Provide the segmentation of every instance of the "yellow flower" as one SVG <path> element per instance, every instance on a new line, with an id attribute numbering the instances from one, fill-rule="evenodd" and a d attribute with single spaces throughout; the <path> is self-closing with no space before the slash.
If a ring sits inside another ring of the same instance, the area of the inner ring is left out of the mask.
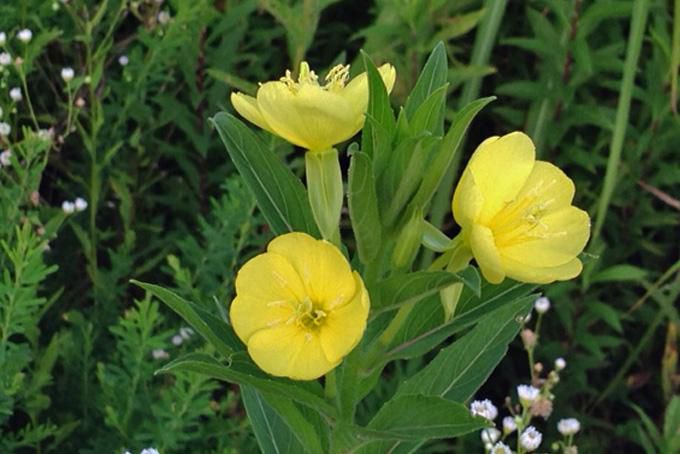
<path id="1" fill-rule="evenodd" d="M 574 278 L 582 271 L 582 263 L 577 257 L 582 251 L 590 236 L 590 220 L 587 213 L 571 205 L 575 189 L 572 180 L 557 167 L 547 162 L 535 160 L 535 148 L 530 138 L 521 132 L 514 132 L 504 136 L 487 138 L 475 151 L 464 172 L 454 194 L 452 205 L 455 220 L 462 227 L 461 235 L 464 242 L 469 247 L 485 278 L 492 283 L 500 283 L 506 276 L 519 281 L 534 283 L 546 283 Z"/>
<path id="2" fill-rule="evenodd" d="M 276 238 L 269 244 L 266 252 L 251 259 L 239 270 L 235 283 L 236 296 L 231 305 L 230 318 L 236 334 L 247 346 L 250 356 L 261 369 L 272 375 L 301 380 L 315 379 L 334 369 L 359 342 L 365 329 L 370 305 L 368 293 L 359 274 L 352 271 L 348 262 L 339 250 L 329 242 L 315 239 L 305 233 L 289 233 Z"/>
<path id="3" fill-rule="evenodd" d="M 304 61 L 300 66 L 298 81 L 294 81 L 289 70 L 279 81 L 266 82 L 260 86 L 255 98 L 241 93 L 232 93 L 231 100 L 234 107 L 244 118 L 258 126 L 298 146 L 315 151 L 325 150 L 352 137 L 363 127 L 368 100 L 368 78 L 364 72 L 347 83 L 349 78 L 349 65 L 339 65 L 331 69 L 325 79 L 326 85 L 320 85 L 317 76 Z M 386 64 L 378 68 L 389 93 L 395 83 L 396 73 L 393 66 Z"/>

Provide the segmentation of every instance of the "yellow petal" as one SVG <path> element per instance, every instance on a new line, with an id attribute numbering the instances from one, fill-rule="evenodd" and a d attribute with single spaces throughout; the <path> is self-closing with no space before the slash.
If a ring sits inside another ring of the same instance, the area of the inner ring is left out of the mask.
<path id="1" fill-rule="evenodd" d="M 482 274 L 488 282 L 495 284 L 501 283 L 505 276 L 499 252 L 496 247 L 493 236 L 492 231 L 488 228 L 478 224 L 472 226 L 469 238 L 470 246 L 474 257 L 481 270 Z"/>
<path id="2" fill-rule="evenodd" d="M 484 199 L 470 172 L 466 170 L 463 174 L 456 188 L 452 202 L 452 208 L 455 220 L 460 227 L 464 230 L 470 229 L 473 223 L 477 221 L 483 207 Z"/>
<path id="3" fill-rule="evenodd" d="M 339 361 L 350 352 L 359 342 L 365 330 L 370 306 L 368 293 L 364 286 L 360 276 L 355 271 L 354 276 L 358 291 L 352 300 L 346 305 L 330 311 L 324 323 L 319 330 L 319 336 L 321 344 L 327 358 L 331 361 Z"/>
<path id="4" fill-rule="evenodd" d="M 522 282 L 540 284 L 544 284 L 571 279 L 576 277 L 582 272 L 582 264 L 580 260 L 576 258 L 562 265 L 554 267 L 533 267 L 520 262 L 513 261 L 503 257 L 503 263 L 507 270 L 508 277 Z"/>
<path id="5" fill-rule="evenodd" d="M 542 161 L 536 161 L 531 173 L 527 179 L 524 186 L 517 196 L 518 200 L 527 197 L 532 197 L 535 204 L 539 204 L 545 212 L 554 212 L 571 205 L 575 191 L 574 183 L 563 171 L 556 166 L 548 162 Z"/>
<path id="6" fill-rule="evenodd" d="M 315 239 L 304 233 L 295 232 L 283 235 L 276 238 L 268 245 L 268 251 L 285 256 L 295 269 L 305 287 L 307 294 L 315 304 L 319 304 L 324 310 L 328 311 L 347 303 L 356 294 L 356 284 L 349 264 L 337 247 L 327 241 Z"/>
<path id="7" fill-rule="evenodd" d="M 258 92 L 257 99 L 259 110 L 266 122 L 275 133 L 291 143 L 305 148 L 309 150 L 325 150 L 352 137 L 355 133 L 356 115 L 350 105 L 338 94 L 324 90 L 320 87 L 309 83 L 300 84 L 295 92 L 282 82 L 268 82 L 261 86 Z"/>
<path id="8" fill-rule="evenodd" d="M 260 112 L 255 98 L 241 93 L 235 92 L 231 94 L 231 101 L 234 108 L 242 117 L 259 127 L 271 133 L 274 133 L 265 120 Z"/>
<path id="9" fill-rule="evenodd" d="M 528 232 L 528 236 L 524 235 L 513 244 L 500 246 L 501 255 L 505 258 L 535 267 L 555 267 L 571 261 L 582 252 L 589 238 L 590 232 L 590 218 L 586 212 L 573 206 L 569 206 L 558 211 L 540 218 L 537 224 Z"/>
<path id="10" fill-rule="evenodd" d="M 285 324 L 273 328 L 258 331 L 251 337 L 248 343 L 248 351 L 251 357 L 260 368 L 271 375 L 286 377 L 298 380 L 310 380 L 319 378 L 338 365 L 339 361 L 332 362 L 328 360 L 323 351 L 318 335 L 304 330 L 293 324 Z"/>
<path id="11" fill-rule="evenodd" d="M 296 271 L 286 258 L 272 253 L 265 253 L 257 256 L 248 261 L 238 272 L 235 283 L 237 297 L 233 300 L 230 310 L 230 318 L 235 331 L 239 338 L 246 343 L 252 334 L 258 330 L 286 321 L 291 315 L 292 307 L 289 303 L 294 303 L 303 299 L 305 295 L 305 288 Z"/>
<path id="12" fill-rule="evenodd" d="M 468 164 L 466 171 L 470 171 L 484 199 L 484 203 L 480 215 L 480 221 L 486 225 L 505 205 L 513 201 L 524 185 L 534 166 L 535 160 L 535 149 L 531 140 L 526 134 L 519 132 L 514 132 L 498 138 L 491 138 L 484 141 L 475 151 Z"/>

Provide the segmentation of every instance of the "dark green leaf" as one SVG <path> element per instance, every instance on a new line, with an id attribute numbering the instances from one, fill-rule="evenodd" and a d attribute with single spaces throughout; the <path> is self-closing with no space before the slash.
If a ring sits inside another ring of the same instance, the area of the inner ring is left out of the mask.
<path id="1" fill-rule="evenodd" d="M 415 113 L 424 101 L 435 91 L 446 83 L 448 70 L 447 65 L 447 58 L 445 46 L 443 42 L 439 42 L 432 51 L 415 85 L 405 104 L 405 112 L 409 119 L 413 117 Z"/>
<path id="2" fill-rule="evenodd" d="M 235 117 L 225 112 L 220 112 L 212 120 L 232 160 L 257 201 L 259 207 L 274 233 L 278 235 L 294 231 L 305 232 L 318 237 L 319 233 L 312 215 L 305 189 L 302 183 L 261 141 L 251 130 Z"/>
<path id="3" fill-rule="evenodd" d="M 348 200 L 349 212 L 355 237 L 357 250 L 362 263 L 367 263 L 373 260 L 377 255 L 381 246 L 382 226 L 380 222 L 376 192 L 376 184 L 371 159 L 366 153 L 356 152 L 352 154 L 348 175 Z"/>

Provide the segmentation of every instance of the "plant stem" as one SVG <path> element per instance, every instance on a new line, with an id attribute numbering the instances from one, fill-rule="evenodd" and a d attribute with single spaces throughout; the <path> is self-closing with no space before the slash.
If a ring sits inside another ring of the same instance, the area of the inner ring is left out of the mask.
<path id="1" fill-rule="evenodd" d="M 631 23 L 631 29 L 629 37 L 620 92 L 618 101 L 616 117 L 603 186 L 596 213 L 591 244 L 595 244 L 600 235 L 616 184 L 628 120 L 635 77 L 645 29 L 649 6 L 649 0 L 635 0 Z"/>

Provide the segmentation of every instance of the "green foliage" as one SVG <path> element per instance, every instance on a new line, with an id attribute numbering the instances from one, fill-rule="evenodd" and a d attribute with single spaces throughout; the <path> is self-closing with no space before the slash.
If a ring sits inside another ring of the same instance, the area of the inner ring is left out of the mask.
<path id="1" fill-rule="evenodd" d="M 569 360 L 554 400 L 554 415 L 542 429 L 546 439 L 555 435 L 553 422 L 563 416 L 578 416 L 584 427 L 576 439 L 581 451 L 597 451 L 607 439 L 616 451 L 672 452 L 678 449 L 677 349 L 680 252 L 677 245 L 680 126 L 676 103 L 680 59 L 680 3 L 657 0 L 502 1 L 380 0 L 367 4 L 345 0 L 282 0 L 54 1 L 0 2 L 0 25 L 12 63 L 0 67 L 0 120 L 12 128 L 1 140 L 0 191 L 0 452 L 119 451 L 154 447 L 164 452 L 256 452 L 364 452 L 468 452 L 481 448 L 476 432 L 454 443 L 447 439 L 483 427 L 463 408 L 475 393 L 499 403 L 527 375 L 517 367 L 525 353 L 512 342 L 533 297 L 534 287 L 510 282 L 495 287 L 482 281 L 474 265 L 456 274 L 428 269 L 435 253 L 446 256 L 456 229 L 449 211 L 453 184 L 467 155 L 486 137 L 520 129 L 532 136 L 540 158 L 554 162 L 576 181 L 576 202 L 599 221 L 582 278 L 543 289 L 555 307 L 545 318 L 536 359 L 547 365 L 560 355 Z M 336 395 L 326 395 L 320 385 L 268 377 L 253 364 L 229 325 L 227 313 L 236 271 L 275 235 L 295 229 L 319 234 L 304 185 L 302 155 L 267 133 L 256 132 L 228 112 L 231 89 L 253 94 L 259 81 L 273 80 L 306 58 L 321 69 L 346 61 L 367 72 L 370 93 L 363 135 L 340 154 L 349 205 L 341 223 L 347 253 L 370 289 L 373 309 L 365 339 L 336 370 Z M 437 292 L 461 281 L 464 288 L 453 319 L 447 320 Z M 389 97 L 372 61 L 394 63 L 398 81 Z M 398 330 L 381 346 L 381 335 L 394 315 L 411 306 Z M 60 206 L 81 196 L 88 207 L 68 214 Z M 76 76 L 67 82 L 59 75 L 63 67 L 73 67 Z M 27 44 L 15 37 L 23 27 L 33 30 Z M 8 91 L 19 87 L 23 100 L 14 102 Z"/>

